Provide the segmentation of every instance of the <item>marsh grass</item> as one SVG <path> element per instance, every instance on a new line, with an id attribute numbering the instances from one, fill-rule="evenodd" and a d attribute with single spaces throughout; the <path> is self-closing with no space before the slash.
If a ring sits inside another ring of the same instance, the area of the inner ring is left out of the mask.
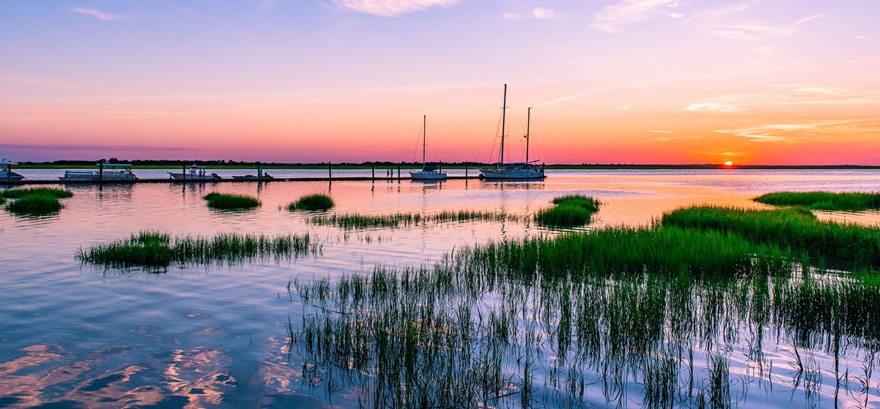
<path id="1" fill-rule="evenodd" d="M 524 217 L 497 212 L 472 211 L 464 210 L 460 211 L 443 211 L 433 214 L 407 213 L 398 213 L 386 215 L 365 215 L 354 213 L 341 215 L 337 214 L 315 217 L 308 220 L 309 224 L 335 226 L 347 230 L 358 230 L 374 228 L 404 228 L 419 225 L 423 225 L 430 222 L 435 223 L 465 222 L 472 221 L 521 221 Z"/>
<path id="2" fill-rule="evenodd" d="M 289 211 L 299 210 L 312 211 L 319 211 L 328 210 L 335 205 L 334 201 L 328 195 L 322 194 L 309 194 L 311 195 L 306 195 L 299 198 L 294 202 L 291 203 L 287 206 Z"/>
<path id="3" fill-rule="evenodd" d="M 261 202 L 259 199 L 244 195 L 230 194 L 210 193 L 203 197 L 210 208 L 221 210 L 243 210 L 252 209 L 261 206 Z"/>
<path id="4" fill-rule="evenodd" d="M 810 211 L 802 208 L 788 208 L 773 210 L 761 210 L 704 206 L 697 206 L 664 213 L 661 219 L 662 225 L 734 234 L 739 235 L 752 242 L 777 246 L 790 252 L 793 256 L 803 255 L 820 264 L 838 265 L 851 269 L 862 267 L 880 267 L 880 228 L 818 220 Z"/>
<path id="5" fill-rule="evenodd" d="M 53 214 L 58 212 L 64 207 L 58 199 L 72 197 L 73 193 L 67 190 L 55 188 L 18 188 L 4 191 L 0 195 L 0 203 L 6 202 L 5 198 L 14 199 L 5 205 L 6 210 L 16 215 L 23 216 L 40 216 Z"/>
<path id="6" fill-rule="evenodd" d="M 7 198 L 14 199 L 32 195 L 45 195 L 54 197 L 59 199 L 72 197 L 73 193 L 69 190 L 57 188 L 18 188 L 14 189 L 10 189 L 2 192 L 2 196 Z"/>
<path id="7" fill-rule="evenodd" d="M 568 407 L 589 406 L 586 390 L 600 391 L 610 405 L 625 405 L 639 395 L 645 407 L 734 407 L 747 391 L 732 392 L 730 359 L 712 350 L 747 350 L 767 340 L 762 334 L 774 334 L 778 343 L 794 342 L 797 347 L 832 351 L 835 345 L 843 345 L 837 353 L 860 360 L 878 349 L 876 315 L 880 310 L 875 298 L 858 300 L 869 289 L 845 278 L 845 286 L 823 285 L 818 287 L 790 274 L 723 279 L 656 276 L 647 270 L 637 278 L 615 273 L 616 278 L 576 276 L 548 280 L 541 275 L 500 276 L 489 271 L 467 251 L 427 269 L 377 267 L 370 276 L 344 276 L 335 283 L 325 280 L 290 283 L 304 310 L 298 323 L 287 322 L 286 336 L 304 359 L 304 383 L 326 387 L 331 394 L 345 389 L 365 407 L 506 407 L 510 405 Z M 810 400 L 818 379 L 791 386 Z M 834 315 L 845 307 L 854 311 L 838 324 Z M 695 360 L 708 360 L 707 371 L 694 371 Z M 846 393 L 856 396 L 866 395 L 855 383 Z M 817 297 L 822 300 L 812 308 L 803 308 L 806 300 Z M 759 355 L 749 366 L 769 365 Z M 815 367 L 842 377 L 844 370 Z M 755 376 L 768 383 L 773 374 L 761 373 Z"/>
<path id="8" fill-rule="evenodd" d="M 39 216 L 57 213 L 64 207 L 56 197 L 48 194 L 42 194 L 38 193 L 21 196 L 14 200 L 6 204 L 6 209 L 13 214 L 24 216 Z"/>
<path id="9" fill-rule="evenodd" d="M 323 247 L 314 241 L 310 235 L 285 235 L 267 236 L 260 234 L 223 233 L 210 238 L 189 236 L 172 238 L 168 234 L 152 231 L 143 231 L 122 240 L 78 250 L 76 257 L 81 263 L 101 266 L 105 268 L 122 268 L 145 267 L 149 268 L 168 267 L 174 263 L 206 265 L 217 263 L 236 264 L 252 259 L 301 257 L 320 254 Z"/>
<path id="10" fill-rule="evenodd" d="M 861 211 L 871 209 L 880 209 L 880 193 L 837 193 L 817 191 L 807 192 L 786 192 L 767 193 L 752 200 L 762 203 L 779 206 L 803 206 L 808 207 L 814 210 L 826 210 L 833 211 L 837 210 L 848 211 Z"/>
<path id="11" fill-rule="evenodd" d="M 611 406 L 627 406 L 640 400 L 645 407 L 733 407 L 752 400 L 745 395 L 755 386 L 778 382 L 773 367 L 803 368 L 789 387 L 809 404 L 816 401 L 823 371 L 845 382 L 841 394 L 865 402 L 871 394 L 862 385 L 876 383 L 872 373 L 880 346 L 880 281 L 870 269 L 851 274 L 827 273 L 811 265 L 809 256 L 800 259 L 772 244 L 753 242 L 734 232 L 659 225 L 639 228 L 610 228 L 555 237 L 491 243 L 458 249 L 431 267 L 411 268 L 376 267 L 371 274 L 344 276 L 338 280 L 290 281 L 287 287 L 303 307 L 300 322 L 287 322 L 287 338 L 303 360 L 304 384 L 325 387 L 330 395 L 343 390 L 363 407 L 580 407 L 593 405 L 598 394 Z M 865 365 L 861 376 L 845 366 L 821 367 L 819 360 L 799 359 L 804 351 L 825 351 L 838 359 Z M 763 353 L 774 342 L 802 350 L 788 361 L 778 357 L 768 360 Z M 744 374 L 732 376 L 734 364 L 751 368 Z M 800 222 L 803 215 L 785 215 Z"/>
<path id="12" fill-rule="evenodd" d="M 552 199 L 553 207 L 539 210 L 535 215 L 535 220 L 539 225 L 558 227 L 578 227 L 588 224 L 591 220 L 594 213 L 598 212 L 600 204 L 599 201 L 593 198 L 580 195 L 568 195 Z"/>

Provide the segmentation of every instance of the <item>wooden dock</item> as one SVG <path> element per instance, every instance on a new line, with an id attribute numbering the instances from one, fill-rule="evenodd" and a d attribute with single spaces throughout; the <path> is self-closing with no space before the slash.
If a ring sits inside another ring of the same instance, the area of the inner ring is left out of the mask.
<path id="1" fill-rule="evenodd" d="M 81 180 L 73 181 L 51 180 L 0 180 L 0 185 L 24 186 L 29 185 L 87 185 L 91 184 L 118 185 L 145 183 L 167 183 L 171 184 L 216 183 L 285 182 L 319 182 L 352 181 L 392 182 L 413 181 L 409 176 L 378 177 L 364 176 L 341 176 L 329 177 L 297 177 L 283 178 L 279 177 L 265 178 L 249 178 L 245 179 L 227 178 L 205 180 L 164 178 L 158 179 L 114 180 Z M 458 180 L 479 179 L 479 175 L 467 176 L 450 176 L 445 180 Z M 443 182 L 441 181 L 427 181 L 419 180 L 417 182 L 422 183 Z"/>

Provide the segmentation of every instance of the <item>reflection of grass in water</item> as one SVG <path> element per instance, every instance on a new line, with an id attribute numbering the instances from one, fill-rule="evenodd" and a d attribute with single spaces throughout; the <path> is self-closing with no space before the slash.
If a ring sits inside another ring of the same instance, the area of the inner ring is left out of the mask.
<path id="1" fill-rule="evenodd" d="M 31 195 L 47 195 L 59 198 L 68 198 L 73 196 L 72 192 L 68 190 L 57 188 L 15 188 L 17 189 L 12 189 L 2 192 L 2 196 L 8 198 L 15 199 Z"/>
<path id="2" fill-rule="evenodd" d="M 215 209 L 226 210 L 239 210 L 250 209 L 258 207 L 261 205 L 261 201 L 255 198 L 249 196 L 232 194 L 210 193 L 203 197 L 207 202 L 208 206 Z"/>
<path id="3" fill-rule="evenodd" d="M 210 264 L 216 262 L 235 263 L 254 258 L 302 256 L 318 254 L 321 250 L 320 244 L 314 243 L 309 235 L 282 235 L 270 236 L 251 234 L 223 233 L 210 238 L 189 236 L 173 238 L 166 234 L 152 231 L 143 231 L 129 238 L 110 243 L 91 247 L 87 250 L 79 249 L 76 257 L 80 262 L 112 268 L 149 267 L 166 267 L 174 263 Z"/>
<path id="4" fill-rule="evenodd" d="M 829 275 L 792 261 L 784 252 L 770 245 L 755 245 L 734 234 L 663 227 L 634 229 L 619 228 L 518 242 L 494 243 L 459 250 L 431 268 L 376 269 L 371 276 L 347 276 L 332 284 L 328 279 L 305 283 L 291 280 L 291 294 L 297 294 L 305 307 L 300 323 L 288 324 L 290 344 L 304 354 L 306 381 L 326 386 L 329 393 L 353 387 L 359 402 L 368 407 L 391 407 L 556 406 L 582 405 L 588 389 L 598 390 L 615 406 L 633 403 L 633 394 L 642 394 L 642 404 L 649 407 L 690 406 L 731 407 L 743 395 L 731 393 L 729 354 L 714 352 L 741 349 L 752 366 L 768 369 L 755 372 L 759 382 L 771 381 L 773 368 L 786 364 L 767 362 L 762 353 L 765 332 L 782 344 L 792 341 L 800 348 L 834 351 L 835 356 L 868 357 L 880 350 L 880 290 L 863 277 Z M 810 402 L 818 380 L 809 377 L 822 369 L 840 376 L 847 369 L 817 368 L 803 376 L 803 384 L 794 387 Z M 707 359 L 705 371 L 693 369 L 700 359 Z M 867 396 L 865 392 L 853 389 L 846 393 Z"/>
<path id="5" fill-rule="evenodd" d="M 474 211 L 463 210 L 461 211 L 442 211 L 437 213 L 424 215 L 419 213 L 398 213 L 386 215 L 365 215 L 353 213 L 340 215 L 336 214 L 316 217 L 309 219 L 309 223 L 316 225 L 323 225 L 334 226 L 349 230 L 376 228 L 401 228 L 423 224 L 428 222 L 441 223 L 475 221 L 517 221 L 523 219 L 519 216 L 496 212 Z"/>
<path id="6" fill-rule="evenodd" d="M 880 194 L 876 193 L 861 193 L 857 192 L 847 193 L 838 193 L 815 191 L 810 192 L 778 192 L 770 193 L 754 198 L 753 200 L 761 203 L 780 206 L 805 206 L 815 210 L 829 210 L 858 211 L 870 209 L 880 209 Z"/>
<path id="7" fill-rule="evenodd" d="M 702 206 L 682 209 L 666 213 L 662 217 L 662 225 L 735 233 L 753 242 L 771 244 L 799 253 L 807 254 L 813 261 L 840 264 L 850 267 L 880 267 L 880 228 L 859 225 L 820 221 L 808 210 L 796 208 L 790 208 L 775 210 L 752 210 Z"/>
<path id="8" fill-rule="evenodd" d="M 311 195 L 306 195 L 299 198 L 294 202 L 288 205 L 288 210 L 292 211 L 297 210 L 315 211 L 326 210 L 334 207 L 335 203 L 328 195 L 322 194 L 309 194 Z"/>
<path id="9" fill-rule="evenodd" d="M 568 195 L 555 198 L 552 201 L 555 207 L 538 210 L 535 215 L 535 221 L 539 224 L 547 226 L 566 227 L 573 227 L 582 226 L 589 223 L 594 213 L 598 212 L 600 203 L 596 199 L 580 195 Z"/>

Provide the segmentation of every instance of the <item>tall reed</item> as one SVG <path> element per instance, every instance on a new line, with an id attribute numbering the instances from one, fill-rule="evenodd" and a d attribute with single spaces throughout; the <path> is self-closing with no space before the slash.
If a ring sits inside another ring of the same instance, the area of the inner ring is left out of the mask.
<path id="1" fill-rule="evenodd" d="M 852 268 L 865 267 L 880 267 L 880 228 L 854 224 L 820 221 L 808 210 L 800 208 L 788 208 L 776 210 L 760 210 L 706 206 L 697 206 L 664 213 L 661 219 L 662 225 L 713 231 L 739 235 L 752 242 L 770 244 L 789 250 L 796 254 L 805 254 L 815 261 L 835 263 Z"/>
<path id="2" fill-rule="evenodd" d="M 397 213 L 385 215 L 365 215 L 356 213 L 325 215 L 312 218 L 307 221 L 311 224 L 336 226 L 346 230 L 377 228 L 405 228 L 430 222 L 439 223 L 476 221 L 516 221 L 523 220 L 522 216 L 496 212 L 459 210 L 461 211 L 443 211 L 432 214 L 408 213 Z"/>
<path id="3" fill-rule="evenodd" d="M 299 323 L 289 324 L 286 332 L 305 361 L 303 376 L 309 385 L 326 385 L 329 394 L 343 389 L 365 407 L 593 406 L 597 395 L 613 406 L 627 406 L 639 394 L 644 407 L 730 407 L 740 405 L 751 385 L 775 382 L 774 367 L 798 367 L 798 361 L 768 360 L 764 355 L 766 342 L 791 343 L 800 349 L 821 350 L 858 362 L 868 359 L 864 377 L 852 381 L 852 385 L 876 382 L 870 375 L 880 343 L 880 280 L 871 269 L 847 275 L 824 272 L 810 264 L 810 257 L 795 258 L 794 253 L 768 242 L 751 241 L 731 229 L 706 229 L 657 224 L 650 227 L 605 229 L 546 238 L 491 243 L 458 249 L 431 267 L 395 269 L 379 266 L 368 276 L 350 275 L 335 281 L 292 282 L 304 310 Z M 854 375 L 815 363 L 802 363 L 802 381 L 790 386 L 808 401 L 815 398 L 821 371 L 832 371 L 839 378 Z M 732 379 L 732 355 L 724 351 L 741 351 L 749 371 Z M 768 215 L 795 223 L 814 223 L 809 213 L 797 212 Z M 864 400 L 871 394 L 856 386 L 845 392 Z M 697 369 L 704 358 L 706 370 Z"/>
<path id="4" fill-rule="evenodd" d="M 174 263 L 188 263 L 199 264 L 224 263 L 231 264 L 240 263 L 246 260 L 270 257 L 278 258 L 307 256 L 320 254 L 322 246 L 314 241 L 310 235 L 285 234 L 270 236 L 259 234 L 222 233 L 210 238 L 185 236 L 172 238 L 166 234 L 154 231 L 142 231 L 126 239 L 85 249 L 79 248 L 76 258 L 83 263 L 101 266 L 105 268 L 167 267 Z"/>

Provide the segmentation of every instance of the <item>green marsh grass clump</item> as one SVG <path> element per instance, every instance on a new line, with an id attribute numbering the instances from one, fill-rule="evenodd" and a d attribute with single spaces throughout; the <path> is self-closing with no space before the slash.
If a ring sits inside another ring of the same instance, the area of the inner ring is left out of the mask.
<path id="1" fill-rule="evenodd" d="M 598 212 L 600 204 L 599 201 L 593 198 L 580 195 L 568 195 L 552 199 L 553 207 L 540 210 L 535 214 L 535 221 L 539 224 L 547 226 L 564 227 L 576 227 L 585 225 L 589 223 L 594 213 Z"/>
<path id="2" fill-rule="evenodd" d="M 6 209 L 10 212 L 17 215 L 32 216 L 38 216 L 51 214 L 59 212 L 64 207 L 55 196 L 41 193 L 22 196 L 6 204 Z"/>
<path id="3" fill-rule="evenodd" d="M 461 211 L 442 211 L 434 214 L 404 213 L 397 213 L 385 215 L 364 215 L 355 213 L 339 215 L 337 214 L 321 216 L 310 219 L 309 223 L 316 225 L 324 225 L 335 226 L 347 230 L 378 228 L 401 228 L 423 224 L 428 222 L 441 223 L 476 221 L 500 221 L 504 220 L 511 221 L 522 220 L 520 216 L 496 212 L 459 210 Z"/>
<path id="4" fill-rule="evenodd" d="M 794 258 L 803 249 L 781 238 L 815 230 L 831 236 L 848 225 L 826 226 L 803 208 L 762 211 L 702 207 L 670 212 L 651 227 L 618 227 L 546 237 L 490 243 L 457 249 L 432 267 L 410 268 L 376 267 L 370 276 L 355 275 L 303 283 L 294 280 L 288 290 L 300 296 L 301 322 L 287 322 L 288 349 L 304 357 L 303 375 L 310 385 L 325 385 L 328 394 L 341 391 L 365 407 L 577 407 L 593 405 L 598 395 L 611 405 L 739 407 L 758 386 L 732 390 L 734 375 L 744 386 L 773 382 L 781 367 L 796 368 L 790 388 L 809 404 L 816 403 L 817 373 L 826 372 L 835 378 L 855 377 L 854 387 L 839 383 L 841 395 L 867 402 L 869 395 L 860 385 L 875 381 L 873 373 L 880 350 L 880 279 L 872 267 L 850 273 L 827 272 L 813 266 L 809 257 Z M 774 343 L 796 347 L 792 357 L 764 355 Z M 834 355 L 834 362 L 811 359 L 814 353 Z M 740 365 L 755 369 L 744 374 L 731 369 Z M 843 259 L 857 253 L 842 252 Z"/>
<path id="5" fill-rule="evenodd" d="M 761 210 L 707 206 L 696 206 L 665 213 L 661 219 L 662 225 L 701 230 L 709 230 L 739 235 L 752 242 L 774 245 L 792 252 L 794 256 L 805 256 L 816 262 L 838 264 L 848 267 L 880 267 L 880 228 L 818 220 L 809 210 L 802 208 L 788 208 L 773 210 Z"/>
<path id="6" fill-rule="evenodd" d="M 640 402 L 647 407 L 666 407 L 689 403 L 731 407 L 752 390 L 731 391 L 731 354 L 717 351 L 743 351 L 744 364 L 757 369 L 742 377 L 745 383 L 773 381 L 774 367 L 796 366 L 799 357 L 767 359 L 763 351 L 776 343 L 797 346 L 803 356 L 821 350 L 858 363 L 880 351 L 880 290 L 850 277 L 821 273 L 795 274 L 796 265 L 764 263 L 765 268 L 749 267 L 737 250 L 756 251 L 754 244 L 712 233 L 671 228 L 670 240 L 709 238 L 715 244 L 702 247 L 692 257 L 678 255 L 679 263 L 650 262 L 658 253 L 642 257 L 615 249 L 604 253 L 605 262 L 550 275 L 541 262 L 524 261 L 527 245 L 516 243 L 460 250 L 429 268 L 375 268 L 371 274 L 303 282 L 292 280 L 288 290 L 298 295 L 303 309 L 300 322 L 291 321 L 286 328 L 289 346 L 304 358 L 303 375 L 311 385 L 325 385 L 329 392 L 345 390 L 364 407 L 491 407 L 526 406 L 579 407 L 595 403 L 595 396 L 602 396 L 612 405 Z M 659 239 L 658 247 L 674 253 L 687 253 L 687 244 L 675 247 L 657 235 L 661 229 L 613 232 L 638 241 Z M 728 254 L 709 264 L 700 264 L 701 252 L 719 250 Z M 808 382 L 794 382 L 791 390 L 809 392 Z M 821 369 L 839 377 L 847 370 L 828 366 Z M 596 233 L 566 235 L 563 241 L 583 239 Z M 716 274 L 687 275 L 702 269 L 720 269 Z M 868 395 L 856 387 L 846 391 L 863 399 Z M 708 362 L 708 370 L 693 369 Z M 637 245 L 633 254 L 646 249 Z"/>
<path id="7" fill-rule="evenodd" d="M 773 245 L 753 244 L 737 234 L 712 231 L 703 231 L 673 227 L 611 227 L 591 232 L 566 234 L 555 238 L 540 237 L 521 241 L 495 242 L 458 250 L 460 256 L 468 261 L 467 269 L 482 269 L 494 274 L 521 279 L 537 274 L 547 279 L 562 277 L 639 277 L 645 274 L 660 276 L 715 277 L 737 277 L 758 274 L 783 274 L 790 267 L 784 260 L 784 253 Z"/>
<path id="8" fill-rule="evenodd" d="M 22 216 L 39 216 L 51 214 L 59 212 L 63 207 L 58 199 L 72 197 L 73 193 L 68 190 L 56 188 L 19 188 L 7 190 L 2 192 L 3 202 L 6 198 L 14 200 L 6 204 L 6 210 L 14 214 Z"/>
<path id="9" fill-rule="evenodd" d="M 207 194 L 204 198 L 207 202 L 208 206 L 215 209 L 224 210 L 244 210 L 258 207 L 262 204 L 260 200 L 249 196 L 233 194 L 221 194 L 216 192 Z"/>
<path id="10" fill-rule="evenodd" d="M 312 194 L 303 196 L 288 205 L 288 210 L 292 211 L 296 210 L 319 211 L 327 210 L 334 207 L 335 203 L 328 195 L 322 194 Z"/>
<path id="11" fill-rule="evenodd" d="M 780 206 L 804 206 L 814 210 L 847 211 L 861 211 L 871 209 L 880 209 L 880 193 L 837 193 L 817 191 L 807 192 L 789 192 L 787 191 L 770 193 L 754 198 L 754 201 L 766 204 Z"/>
<path id="12" fill-rule="evenodd" d="M 58 188 L 18 188 L 7 190 L 2 192 L 2 196 L 11 199 L 17 199 L 25 196 L 36 195 L 45 195 L 54 197 L 59 199 L 72 197 L 73 193 L 69 190 Z"/>
<path id="13" fill-rule="evenodd" d="M 237 264 L 249 259 L 267 258 L 271 256 L 277 259 L 288 257 L 299 257 L 319 254 L 323 247 L 314 241 L 310 235 L 283 234 L 274 236 L 255 234 L 222 233 L 210 238 L 185 236 L 172 238 L 167 234 L 151 231 L 143 231 L 126 239 L 106 244 L 94 246 L 86 250 L 79 248 L 76 258 L 83 263 L 101 266 L 105 268 L 160 267 L 167 267 L 174 263 L 207 265 L 217 263 Z"/>

